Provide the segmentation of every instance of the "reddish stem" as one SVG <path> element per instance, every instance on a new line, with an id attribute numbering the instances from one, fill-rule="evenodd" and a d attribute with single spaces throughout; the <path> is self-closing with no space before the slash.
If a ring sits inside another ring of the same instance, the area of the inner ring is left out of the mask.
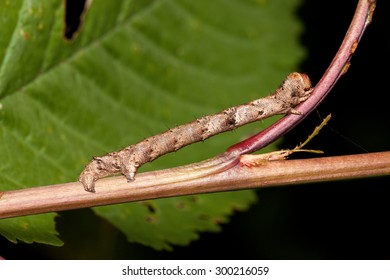
<path id="1" fill-rule="evenodd" d="M 359 0 L 354 16 L 344 39 L 339 49 L 327 70 L 314 88 L 309 99 L 295 108 L 302 113 L 301 115 L 289 114 L 284 117 L 269 127 L 255 135 L 247 139 L 228 148 L 227 153 L 240 155 L 250 153 L 260 149 L 266 146 L 281 137 L 297 125 L 317 107 L 327 95 L 341 76 L 347 72 L 350 63 L 349 62 L 356 49 L 359 42 L 366 28 L 370 22 L 375 8 L 376 0 Z"/>

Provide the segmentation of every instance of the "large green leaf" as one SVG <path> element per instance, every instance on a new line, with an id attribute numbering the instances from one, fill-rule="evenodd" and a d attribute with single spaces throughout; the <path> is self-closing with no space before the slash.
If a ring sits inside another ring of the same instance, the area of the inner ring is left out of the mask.
<path id="1" fill-rule="evenodd" d="M 252 192 L 246 191 L 239 192 L 228 192 L 217 195 L 213 194 L 156 200 L 152 201 L 141 202 L 135 205 L 122 204 L 114 207 L 110 206 L 99 207 L 94 209 L 98 214 L 110 221 L 122 231 L 126 234 L 128 240 L 139 242 L 157 249 L 162 249 L 171 250 L 170 244 L 185 245 L 198 238 L 197 232 L 204 231 L 218 232 L 220 229 L 219 224 L 227 221 L 227 217 L 232 214 L 234 210 L 246 210 L 250 204 L 254 202 L 254 196 Z"/>
<path id="2" fill-rule="evenodd" d="M 300 24 L 293 14 L 299 1 L 283 0 L 266 1 L 242 0 L 208 0 L 111 1 L 95 0 L 86 14 L 79 35 L 69 43 L 63 38 L 64 24 L 64 12 L 63 1 L 21 1 L 0 1 L 0 99 L 0 189 L 5 190 L 51 184 L 76 180 L 80 172 L 91 157 L 119 149 L 147 137 L 206 114 L 214 113 L 224 108 L 246 102 L 267 94 L 277 87 L 284 77 L 295 68 L 304 54 L 298 42 Z M 198 237 L 198 232 L 219 230 L 218 224 L 226 221 L 234 209 L 243 210 L 255 201 L 254 192 L 238 192 L 167 199 L 94 208 L 95 212 L 115 225 L 126 234 L 127 238 L 159 249 L 169 249 L 171 244 L 185 244 Z M 236 132 L 226 133 L 163 157 L 143 167 L 141 171 L 164 168 L 202 160 L 224 151 L 228 146 L 269 125 L 273 119 L 241 128 Z M 54 215 L 47 214 L 29 217 L 0 220 L 0 233 L 12 241 L 41 242 L 56 245 L 61 244 L 54 229 Z"/>

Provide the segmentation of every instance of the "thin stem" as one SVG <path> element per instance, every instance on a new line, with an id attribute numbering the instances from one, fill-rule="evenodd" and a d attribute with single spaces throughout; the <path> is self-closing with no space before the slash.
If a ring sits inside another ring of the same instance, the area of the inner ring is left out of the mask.
<path id="1" fill-rule="evenodd" d="M 227 153 L 238 154 L 244 154 L 256 151 L 268 145 L 284 135 L 298 124 L 314 110 L 322 101 L 327 95 L 341 76 L 346 73 L 349 67 L 351 58 L 354 53 L 361 38 L 366 28 L 371 21 L 375 7 L 376 1 L 372 0 L 359 0 L 354 16 L 344 39 L 339 49 L 327 70 L 314 88 L 310 98 L 295 108 L 303 114 L 299 115 L 291 114 L 287 115 L 269 127 L 255 135 L 239 143 L 234 145 L 227 149 Z"/>
<path id="2" fill-rule="evenodd" d="M 373 176 L 390 175 L 390 152 L 377 153 L 297 160 L 285 160 L 269 161 L 253 167 L 247 167 L 239 163 L 230 168 L 211 176 L 199 177 L 177 182 L 177 173 L 182 171 L 183 167 L 164 170 L 142 173 L 138 175 L 137 180 L 131 183 L 131 187 L 123 176 L 112 177 L 97 181 L 96 186 L 99 191 L 95 193 L 85 192 L 80 183 L 77 182 L 10 191 L 0 193 L 0 218 L 4 218 L 73 209 L 118 203 L 177 196 L 255 188 L 292 185 L 322 181 L 329 181 L 369 177 Z M 189 166 L 188 171 L 193 167 Z"/>

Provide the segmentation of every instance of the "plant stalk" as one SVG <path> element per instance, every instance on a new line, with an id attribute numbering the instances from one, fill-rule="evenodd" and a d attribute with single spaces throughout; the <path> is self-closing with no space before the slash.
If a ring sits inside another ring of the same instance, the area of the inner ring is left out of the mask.
<path id="1" fill-rule="evenodd" d="M 227 151 L 233 154 L 247 154 L 261 149 L 284 135 L 296 126 L 318 106 L 331 90 L 341 76 L 346 73 L 350 65 L 350 61 L 357 48 L 359 42 L 367 26 L 371 23 L 372 17 L 376 4 L 376 0 L 360 0 L 357 5 L 354 16 L 339 49 L 328 68 L 320 80 L 313 89 L 310 98 L 295 108 L 302 115 L 290 114 L 285 116 L 271 126 L 267 128 L 255 135 L 247 139 L 228 148 Z"/>
<path id="2" fill-rule="evenodd" d="M 177 181 L 178 171 L 183 177 L 186 169 L 188 173 L 197 166 L 193 165 L 144 173 L 140 173 L 134 182 L 128 183 L 123 176 L 117 176 L 100 180 L 96 183 L 97 193 L 85 192 L 81 184 L 77 182 L 9 191 L 0 193 L 0 218 L 5 218 L 66 210 L 103 205 L 177 196 L 268 187 L 294 185 L 324 181 L 332 181 L 390 175 L 390 152 L 385 152 L 307 159 L 268 161 L 263 164 L 253 167 L 245 167 L 238 161 L 230 168 L 218 172 L 210 176 L 204 176 L 186 179 L 182 177 L 182 181 Z"/>

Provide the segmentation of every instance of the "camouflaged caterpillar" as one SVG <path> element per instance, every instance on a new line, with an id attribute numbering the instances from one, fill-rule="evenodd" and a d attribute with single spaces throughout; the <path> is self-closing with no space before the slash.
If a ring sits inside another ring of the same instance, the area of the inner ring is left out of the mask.
<path id="1" fill-rule="evenodd" d="M 279 114 L 289 114 L 287 113 L 299 114 L 299 112 L 293 109 L 297 105 L 307 99 L 312 91 L 311 84 L 309 77 L 305 74 L 295 72 L 288 75 L 287 77 L 272 95 L 241 105 L 229 108 L 216 114 L 200 118 L 190 123 L 178 126 L 160 134 L 145 139 L 138 143 L 125 148 L 117 152 L 110 153 L 101 157 L 94 157 L 91 162 L 87 165 L 81 174 L 79 180 L 83 185 L 85 190 L 91 192 L 95 192 L 95 182 L 101 178 L 117 174 L 123 174 L 129 182 L 134 180 L 135 173 L 140 166 L 170 152 L 176 151 L 183 147 L 192 143 L 202 141 L 214 135 L 237 128 L 246 124 Z"/>

